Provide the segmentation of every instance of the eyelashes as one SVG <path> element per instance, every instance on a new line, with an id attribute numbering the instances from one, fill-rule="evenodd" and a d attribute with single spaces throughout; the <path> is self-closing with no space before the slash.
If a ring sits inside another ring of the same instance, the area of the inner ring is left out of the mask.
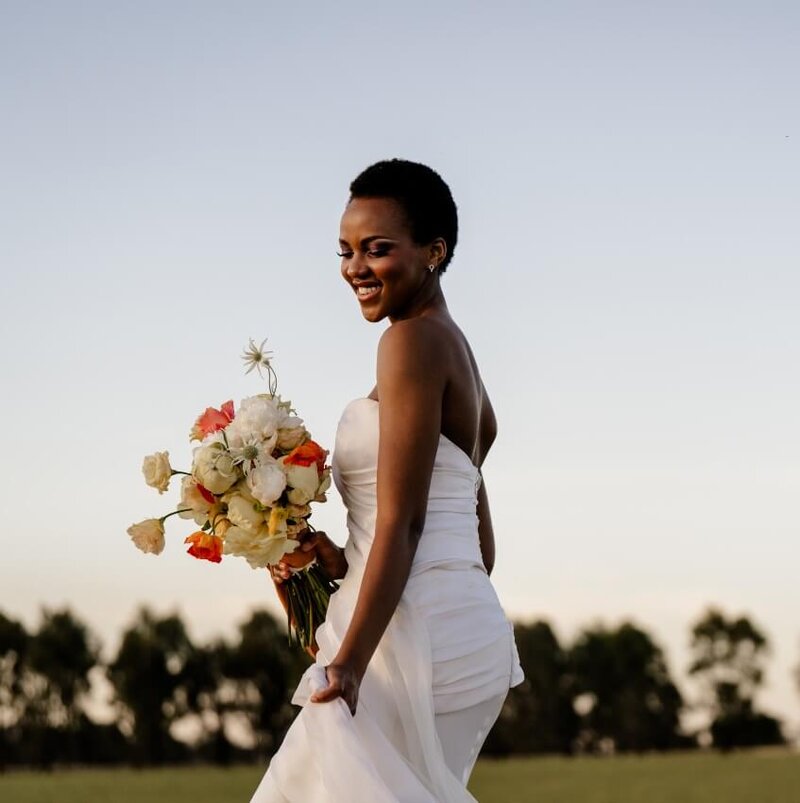
<path id="1" fill-rule="evenodd" d="M 388 248 L 383 248 L 381 249 L 371 250 L 366 252 L 366 256 L 373 258 L 379 258 L 387 255 L 389 250 Z M 341 252 L 337 251 L 336 254 L 341 258 L 349 258 L 353 256 L 352 252 Z"/>

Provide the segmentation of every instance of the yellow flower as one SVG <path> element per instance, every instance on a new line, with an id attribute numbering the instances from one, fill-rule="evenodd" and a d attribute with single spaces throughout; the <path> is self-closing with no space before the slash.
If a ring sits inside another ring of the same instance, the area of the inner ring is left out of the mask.
<path id="1" fill-rule="evenodd" d="M 271 510 L 268 523 L 268 531 L 270 536 L 276 535 L 285 531 L 285 523 L 288 516 L 287 508 L 275 506 Z"/>

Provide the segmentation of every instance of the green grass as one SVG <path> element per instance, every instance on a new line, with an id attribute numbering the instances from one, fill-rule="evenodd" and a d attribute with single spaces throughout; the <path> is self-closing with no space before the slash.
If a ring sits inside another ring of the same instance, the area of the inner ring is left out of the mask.
<path id="1" fill-rule="evenodd" d="M 601 759 L 541 758 L 479 761 L 469 786 L 480 803 L 800 803 L 800 756 L 786 751 L 742 753 L 726 757 L 710 754 L 689 754 Z M 44 774 L 16 771 L 0 777 L 0 800 L 4 803 L 212 803 L 247 803 L 262 774 L 261 768 L 222 769 L 205 767 L 138 771 L 132 770 L 70 770 Z"/>

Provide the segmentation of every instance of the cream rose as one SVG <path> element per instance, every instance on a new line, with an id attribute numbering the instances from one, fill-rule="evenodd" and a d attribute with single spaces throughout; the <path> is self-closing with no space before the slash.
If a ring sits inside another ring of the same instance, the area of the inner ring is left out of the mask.
<path id="1" fill-rule="evenodd" d="M 256 533 L 251 533 L 239 527 L 233 526 L 227 530 L 224 541 L 224 553 L 244 557 L 253 568 L 263 568 L 270 564 L 276 564 L 287 551 L 291 551 L 294 544 L 288 540 L 284 533 L 270 536 L 265 526 Z"/>
<path id="2" fill-rule="evenodd" d="M 286 473 L 286 480 L 289 487 L 288 498 L 291 503 L 297 505 L 302 505 L 307 503 L 315 497 L 320 484 L 318 471 L 315 462 L 308 466 L 286 464 L 282 458 L 283 468 Z"/>
<path id="3" fill-rule="evenodd" d="M 288 416 L 282 421 L 278 430 L 277 443 L 277 447 L 286 451 L 290 451 L 302 443 L 309 435 L 304 426 L 301 418 L 294 416 Z"/>
<path id="4" fill-rule="evenodd" d="M 193 474 L 197 481 L 213 494 L 221 494 L 228 490 L 239 478 L 239 474 L 228 451 L 219 442 L 208 445 L 203 445 L 194 451 Z"/>
<path id="5" fill-rule="evenodd" d="M 331 474 L 330 469 L 325 469 L 315 496 L 313 501 L 319 502 L 323 502 L 327 501 L 326 492 L 331 486 Z"/>
<path id="6" fill-rule="evenodd" d="M 265 525 L 265 517 L 263 513 L 255 508 L 253 499 L 250 500 L 238 494 L 233 494 L 227 501 L 228 506 L 227 515 L 233 525 L 254 534 Z"/>
<path id="7" fill-rule="evenodd" d="M 192 476 L 184 476 L 181 481 L 181 498 L 178 507 L 180 512 L 178 514 L 181 518 L 188 519 L 193 519 L 198 525 L 202 526 L 207 519 L 212 506 L 202 495 L 197 487 L 197 482 Z"/>
<path id="8" fill-rule="evenodd" d="M 148 519 L 132 525 L 127 531 L 133 542 L 137 548 L 146 553 L 159 554 L 163 551 L 165 544 L 163 520 L 159 519 Z"/>
<path id="9" fill-rule="evenodd" d="M 267 507 L 271 507 L 283 492 L 286 486 L 286 474 L 278 461 L 269 458 L 250 471 L 247 478 L 247 484 L 250 491 L 257 501 Z"/>
<path id="10" fill-rule="evenodd" d="M 169 482 L 173 471 L 169 461 L 169 453 L 166 451 L 162 452 L 157 452 L 144 458 L 142 470 L 147 485 L 156 489 L 162 494 L 168 489 Z"/>

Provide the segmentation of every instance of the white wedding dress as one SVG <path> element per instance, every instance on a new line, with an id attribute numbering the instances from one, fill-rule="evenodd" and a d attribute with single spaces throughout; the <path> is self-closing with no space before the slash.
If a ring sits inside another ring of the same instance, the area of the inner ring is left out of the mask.
<path id="1" fill-rule="evenodd" d="M 347 572 L 338 591 L 331 598 L 326 620 L 317 630 L 317 661 L 305 671 L 291 702 L 302 706 L 250 803 L 463 803 L 476 800 L 465 787 L 476 756 L 510 688 L 524 681 L 510 622 L 506 617 L 484 567 L 480 554 L 476 508 L 480 474 L 464 451 L 441 434 L 432 474 L 425 523 L 405 590 L 363 677 L 355 717 L 341 698 L 325 703 L 308 702 L 315 688 L 327 686 L 324 667 L 333 661 L 351 619 L 375 528 L 379 403 L 370 398 L 357 398 L 346 407 L 338 426 L 332 462 L 334 480 L 348 511 Z"/>

